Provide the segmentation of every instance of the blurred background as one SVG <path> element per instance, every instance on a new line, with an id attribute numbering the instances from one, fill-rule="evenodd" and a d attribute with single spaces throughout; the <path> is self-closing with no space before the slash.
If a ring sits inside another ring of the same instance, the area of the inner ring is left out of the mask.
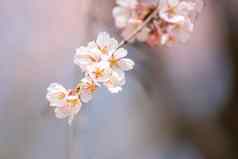
<path id="1" fill-rule="evenodd" d="M 111 12 L 115 4 L 114 0 L 16 0 L 0 0 L 0 128 L 0 159 L 40 159 L 44 158 L 71 159 L 159 159 L 238 159 L 238 116 L 237 112 L 238 86 L 238 14 L 237 10 L 238 4 L 237 0 L 206 0 L 206 5 L 196 24 L 196 28 L 189 43 L 183 44 L 168 48 L 151 48 L 143 44 L 128 45 L 129 55 L 136 63 L 135 69 L 127 74 L 127 83 L 124 89 L 120 94 L 112 95 L 104 89 L 99 90 L 96 94 L 93 101 L 85 105 L 74 121 L 72 127 L 68 126 L 66 121 L 56 119 L 45 98 L 46 90 L 50 82 L 58 82 L 69 88 L 76 84 L 82 75 L 79 68 L 73 64 L 73 56 L 76 48 L 85 44 L 89 41 L 95 39 L 98 32 L 105 31 L 120 39 L 119 32 L 114 26 Z"/>

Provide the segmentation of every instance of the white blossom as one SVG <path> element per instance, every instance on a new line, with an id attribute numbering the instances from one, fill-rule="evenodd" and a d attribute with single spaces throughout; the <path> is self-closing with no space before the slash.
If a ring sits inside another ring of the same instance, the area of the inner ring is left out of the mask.
<path id="1" fill-rule="evenodd" d="M 111 93 L 117 93 L 121 91 L 122 91 L 122 86 L 126 83 L 125 79 L 124 74 L 120 75 L 116 72 L 112 72 L 111 76 L 110 77 L 104 84 L 108 89 Z"/>
<path id="2" fill-rule="evenodd" d="M 95 82 L 99 85 L 100 85 L 100 83 L 107 81 L 108 77 L 109 78 L 111 73 L 111 69 L 109 63 L 106 61 L 101 61 L 101 62 L 96 64 L 89 67 L 88 72 L 89 77 Z"/>
<path id="3" fill-rule="evenodd" d="M 81 102 L 78 95 L 75 91 L 71 90 L 67 90 L 61 85 L 57 83 L 53 83 L 47 88 L 48 92 L 46 97 L 49 102 L 49 105 L 56 108 L 54 110 L 56 117 L 61 119 L 68 118 L 68 123 L 71 124 L 74 117 L 80 110 L 81 106 Z"/>
<path id="4" fill-rule="evenodd" d="M 86 77 L 82 79 L 80 83 L 81 87 L 80 88 L 80 97 L 82 101 L 86 103 L 90 101 L 92 99 L 92 95 L 96 90 L 97 86 L 95 82 L 90 78 L 88 77 Z"/>

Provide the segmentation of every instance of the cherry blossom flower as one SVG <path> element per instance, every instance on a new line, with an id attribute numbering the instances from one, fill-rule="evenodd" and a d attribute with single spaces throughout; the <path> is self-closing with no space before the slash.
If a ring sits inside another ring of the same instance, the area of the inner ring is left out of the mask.
<path id="1" fill-rule="evenodd" d="M 118 48 L 119 44 L 117 40 L 111 37 L 110 36 L 109 34 L 105 32 L 102 32 L 98 34 L 96 41 L 96 43 L 94 43 L 95 48 L 97 48 L 101 55 L 101 58 L 107 58 L 110 54 L 110 53 L 114 51 Z"/>
<path id="2" fill-rule="evenodd" d="M 81 106 L 81 102 L 79 98 L 79 95 L 73 90 L 67 90 L 61 85 L 57 83 L 53 83 L 47 88 L 48 92 L 46 97 L 49 102 L 49 104 L 50 106 L 55 108 L 54 111 L 57 118 L 61 119 L 68 118 L 68 122 L 70 126 L 74 117 L 80 110 Z"/>
<path id="3" fill-rule="evenodd" d="M 92 98 L 92 94 L 96 91 L 97 87 L 96 83 L 89 77 L 86 77 L 82 79 L 80 83 L 80 95 L 81 99 L 84 103 L 88 103 Z"/>
<path id="4" fill-rule="evenodd" d="M 126 81 L 125 80 L 124 74 L 121 74 L 121 75 L 115 72 L 112 72 L 111 76 L 110 77 L 104 84 L 108 89 L 111 93 L 117 93 L 121 91 L 122 91 L 122 86 L 125 85 Z"/>
<path id="5" fill-rule="evenodd" d="M 127 55 L 128 54 L 126 49 L 122 48 L 119 49 L 112 53 L 110 57 L 108 59 L 110 66 L 112 70 L 113 71 L 118 72 L 116 73 L 120 72 L 128 71 L 132 69 L 133 69 L 134 65 L 134 63 L 131 59 L 125 58 Z M 118 73 L 120 74 L 122 73 Z"/>
<path id="6" fill-rule="evenodd" d="M 99 62 L 101 57 L 100 58 L 100 54 L 96 51 L 95 51 L 93 47 L 90 47 L 92 44 L 90 44 L 90 42 L 88 47 L 81 47 L 77 49 L 76 48 L 76 53 L 74 57 L 74 63 L 79 66 L 80 66 L 80 67 L 83 72 L 86 72 L 89 66 L 90 66 Z"/>
<path id="7" fill-rule="evenodd" d="M 111 55 L 108 59 L 110 66 L 112 70 L 112 72 L 110 78 L 106 81 L 105 86 L 107 86 L 107 87 L 111 93 L 117 93 L 122 90 L 121 85 L 122 87 L 125 83 L 125 73 L 123 72 L 133 69 L 134 65 L 134 63 L 131 59 L 125 58 L 127 55 L 127 50 L 123 49 L 125 48 L 120 48 L 111 54 Z"/>
<path id="8" fill-rule="evenodd" d="M 164 20 L 168 22 L 175 23 L 186 20 L 185 19 L 184 14 L 187 14 L 186 10 L 184 10 L 188 8 L 185 8 L 181 7 L 184 3 L 186 4 L 188 4 L 179 0 L 160 0 L 160 17 Z M 190 5 L 187 6 L 190 7 Z"/>
<path id="9" fill-rule="evenodd" d="M 94 65 L 90 66 L 88 70 L 88 74 L 91 79 L 99 85 L 104 82 L 107 81 L 107 80 L 110 76 L 111 75 L 111 71 L 112 71 L 108 62 L 107 61 L 103 61 L 99 63 Z"/>

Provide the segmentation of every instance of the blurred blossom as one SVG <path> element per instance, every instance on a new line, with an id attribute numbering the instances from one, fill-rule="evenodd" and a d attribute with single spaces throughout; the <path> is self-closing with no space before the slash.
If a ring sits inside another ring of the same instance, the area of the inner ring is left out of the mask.
<path id="1" fill-rule="evenodd" d="M 122 6 L 121 2 L 124 0 L 120 0 L 117 4 L 119 4 L 113 10 L 113 14 L 115 21 L 115 25 L 120 29 L 122 29 L 122 36 L 126 39 L 127 36 L 145 22 L 146 20 L 152 13 L 156 11 L 158 12 L 138 34 L 135 39 L 139 41 L 148 43 L 150 46 L 163 45 L 169 45 L 174 44 L 177 42 L 187 42 L 191 34 L 194 30 L 194 23 L 198 15 L 202 11 L 203 5 L 203 0 L 160 0 L 158 6 L 154 3 L 147 3 L 139 2 L 130 4 L 125 0 Z"/>

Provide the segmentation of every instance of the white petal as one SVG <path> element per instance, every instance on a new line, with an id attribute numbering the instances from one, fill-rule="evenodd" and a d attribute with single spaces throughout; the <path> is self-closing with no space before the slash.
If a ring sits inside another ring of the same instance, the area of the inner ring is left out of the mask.
<path id="1" fill-rule="evenodd" d="M 112 38 L 111 38 L 109 34 L 105 32 L 101 32 L 103 33 L 99 33 L 99 34 L 96 41 L 97 45 L 101 48 L 107 48 L 108 52 L 109 55 L 109 52 L 114 51 L 118 46 L 118 41 L 116 39 Z"/>
<path id="2" fill-rule="evenodd" d="M 96 83 L 98 82 L 102 82 L 106 81 L 109 77 L 111 73 L 111 69 L 109 63 L 107 61 L 103 61 L 95 65 L 90 66 L 88 70 L 89 72 L 88 71 L 90 78 L 92 78 Z M 102 76 L 98 77 L 95 76 L 95 70 L 97 69 L 104 70 Z"/>
<path id="3" fill-rule="evenodd" d="M 96 62 L 99 61 L 100 58 L 99 51 L 98 52 L 96 47 L 95 49 L 92 45 L 93 45 L 93 41 L 89 47 L 80 47 L 80 48 L 76 50 L 76 53 L 74 57 L 74 63 L 79 66 L 83 70 L 81 71 L 86 71 L 87 66 L 91 65 Z"/>
<path id="4" fill-rule="evenodd" d="M 67 118 L 69 114 L 66 112 L 64 112 L 62 108 L 56 108 L 55 110 L 55 114 L 57 118 L 62 119 L 66 118 L 66 116 Z"/>
<path id="5" fill-rule="evenodd" d="M 184 26 L 184 30 L 188 31 L 189 32 L 193 32 L 194 28 L 194 25 L 190 19 L 188 19 L 187 21 L 186 19 Z"/>
<path id="6" fill-rule="evenodd" d="M 128 8 L 133 8 L 138 4 L 137 0 L 118 0 L 116 1 L 118 5 Z"/>
<path id="7" fill-rule="evenodd" d="M 178 23 L 185 20 L 185 17 L 183 16 L 178 15 L 174 16 L 170 16 L 167 12 L 161 11 L 160 13 L 160 17 L 164 20 L 168 22 L 174 23 Z"/>
<path id="8" fill-rule="evenodd" d="M 68 119 L 68 123 L 71 127 L 72 123 L 73 119 L 74 119 L 74 115 L 70 115 Z"/>
<path id="9" fill-rule="evenodd" d="M 104 84 L 108 89 L 111 93 L 117 93 L 122 90 L 121 85 L 122 87 L 125 83 L 125 77 L 123 71 L 122 74 L 118 72 L 117 74 L 117 72 L 113 72 L 109 80 L 110 81 L 108 81 Z"/>
<path id="10" fill-rule="evenodd" d="M 48 93 L 46 97 L 49 102 L 49 106 L 56 107 L 63 107 L 65 105 L 64 100 L 65 99 L 59 99 L 57 95 L 58 95 L 59 92 L 52 92 Z"/>
<path id="11" fill-rule="evenodd" d="M 115 23 L 118 28 L 123 28 L 127 26 L 129 20 L 131 15 L 131 11 L 125 8 L 119 7 L 115 7 L 113 10 L 113 16 L 115 19 Z"/>
<path id="12" fill-rule="evenodd" d="M 102 32 L 98 34 L 96 42 L 98 46 L 99 44 L 100 47 L 104 47 L 108 45 L 108 41 L 110 40 L 110 35 L 109 34 L 105 32 Z"/>
<path id="13" fill-rule="evenodd" d="M 53 84 L 49 84 L 51 85 L 47 88 L 48 92 L 46 96 L 47 100 L 49 101 L 49 105 L 53 107 L 60 107 L 64 106 L 64 96 L 68 93 L 66 89 L 61 85 L 57 83 L 51 83 Z"/>
<path id="14" fill-rule="evenodd" d="M 113 8 L 113 9 L 112 13 L 113 11 L 113 16 L 116 17 L 129 17 L 130 15 L 130 11 L 128 9 L 121 7 L 117 7 Z"/>
<path id="15" fill-rule="evenodd" d="M 178 10 L 183 11 L 188 11 L 186 12 L 190 11 L 195 10 L 196 3 L 183 1 L 184 2 L 181 2 L 178 6 Z"/>
<path id="16" fill-rule="evenodd" d="M 112 77 L 110 78 L 115 79 L 118 81 L 120 81 L 121 85 L 123 83 L 124 86 L 125 82 L 125 72 L 123 70 L 119 69 L 115 69 L 114 71 L 113 69 L 112 76 Z"/>
<path id="17" fill-rule="evenodd" d="M 127 56 L 128 53 L 126 49 L 122 48 L 119 48 L 114 54 L 114 55 L 116 59 L 120 59 Z"/>
<path id="18" fill-rule="evenodd" d="M 122 87 L 108 87 L 108 90 L 112 93 L 120 93 L 118 92 L 122 91 Z"/>
<path id="19" fill-rule="evenodd" d="M 48 92 L 55 91 L 60 91 L 67 92 L 67 91 L 61 84 L 55 83 L 51 83 L 53 84 L 50 84 L 48 88 L 47 87 Z"/>
<path id="20" fill-rule="evenodd" d="M 122 58 L 119 62 L 119 66 L 121 70 L 122 69 L 124 71 L 128 71 L 132 69 L 133 69 L 133 68 L 135 64 L 131 59 L 125 58 L 123 60 Z"/>
<path id="21" fill-rule="evenodd" d="M 80 104 L 76 106 L 72 109 L 71 114 L 75 114 L 74 115 L 78 114 L 81 109 L 81 105 L 82 107 L 81 102 Z"/>
<path id="22" fill-rule="evenodd" d="M 92 98 L 92 94 L 89 92 L 85 90 L 83 90 L 80 95 L 81 99 L 84 103 L 88 103 Z"/>

